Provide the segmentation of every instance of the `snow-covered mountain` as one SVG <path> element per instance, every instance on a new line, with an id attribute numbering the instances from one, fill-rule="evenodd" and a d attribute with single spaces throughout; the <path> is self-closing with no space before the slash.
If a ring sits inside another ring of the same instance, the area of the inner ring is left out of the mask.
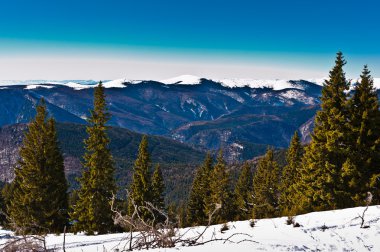
<path id="1" fill-rule="evenodd" d="M 222 86 L 230 88 L 243 87 L 248 87 L 253 89 L 262 88 L 269 88 L 273 90 L 281 90 L 293 88 L 304 90 L 304 87 L 295 83 L 297 79 L 292 80 L 278 79 L 247 79 L 241 78 L 219 79 L 212 79 L 204 78 L 192 75 L 182 75 L 177 77 L 161 80 L 135 80 L 124 78 L 113 80 L 106 80 L 102 82 L 106 88 L 123 88 L 131 84 L 138 84 L 151 81 L 168 85 L 176 84 L 177 85 L 198 85 L 202 83 L 202 80 L 206 80 L 221 84 Z M 1 88 L 18 85 L 25 86 L 29 89 L 34 89 L 39 87 L 44 88 L 50 88 L 61 85 L 70 87 L 77 90 L 95 87 L 98 81 L 92 80 L 14 80 L 0 80 L 0 86 Z M 312 79 L 304 80 L 321 86 L 322 86 L 327 78 L 321 78 L 317 79 Z M 380 78 L 374 78 L 374 84 L 375 88 L 380 89 Z M 353 83 L 360 81 L 360 78 L 350 80 Z"/>
<path id="2" fill-rule="evenodd" d="M 246 159 L 252 158 L 253 148 L 249 147 L 250 144 L 272 145 L 279 147 L 286 147 L 295 130 L 299 130 L 306 142 L 313 124 L 311 120 L 319 108 L 322 80 L 309 81 L 305 80 L 274 80 L 230 79 L 214 80 L 188 75 L 159 81 L 120 79 L 103 81 L 106 91 L 109 110 L 112 115 L 110 125 L 129 129 L 140 133 L 162 135 L 172 138 L 178 141 L 210 149 L 217 149 L 223 146 L 228 150 L 231 158 Z M 27 122 L 34 116 L 36 104 L 40 98 L 44 97 L 50 112 L 60 122 L 85 123 L 92 105 L 93 93 L 92 89 L 98 82 L 94 80 L 68 80 L 64 81 L 44 80 L 34 80 L 32 81 L 0 81 L 0 126 Z M 232 144 L 241 144 L 244 148 L 234 148 Z M 380 79 L 375 79 L 376 86 L 380 87 Z"/>

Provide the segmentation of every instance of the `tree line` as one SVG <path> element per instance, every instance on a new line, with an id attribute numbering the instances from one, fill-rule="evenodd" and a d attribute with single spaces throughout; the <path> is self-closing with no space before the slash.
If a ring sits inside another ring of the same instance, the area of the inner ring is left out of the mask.
<path id="1" fill-rule="evenodd" d="M 253 218 L 264 218 L 285 215 L 291 216 L 297 214 L 313 211 L 328 210 L 380 203 L 380 117 L 378 96 L 368 67 L 364 66 L 359 83 L 355 83 L 353 90 L 349 90 L 352 84 L 346 79 L 343 67 L 346 63 L 342 53 L 338 51 L 335 63 L 322 89 L 321 110 L 317 112 L 315 119 L 311 142 L 304 147 L 301 143 L 300 138 L 297 132 L 293 136 L 286 155 L 286 166 L 281 168 L 274 159 L 274 151 L 270 148 L 258 162 L 253 174 L 249 163 L 244 164 L 234 190 L 229 183 L 229 176 L 223 168 L 224 164 L 219 156 L 217 163 L 213 169 L 210 156 L 206 158 L 203 165 L 197 170 L 190 194 L 187 209 L 187 219 L 189 225 L 201 225 L 207 223 L 207 217 L 215 203 L 221 204 L 222 207 L 213 223 L 220 223 L 233 220 L 243 220 Z"/>
<path id="2" fill-rule="evenodd" d="M 286 157 L 287 165 L 281 168 L 274 159 L 274 150 L 269 148 L 267 152 L 254 167 L 248 162 L 243 165 L 237 182 L 233 185 L 228 166 L 224 160 L 222 150 L 217 156 L 216 161 L 209 152 L 203 163 L 196 171 L 187 202 L 184 206 L 176 209 L 165 203 L 164 198 L 165 185 L 159 164 L 153 167 L 148 149 L 148 141 L 146 135 L 142 138 L 133 168 L 132 182 L 124 193 L 125 197 L 117 197 L 118 189 L 114 176 L 114 162 L 108 146 L 110 141 L 107 135 L 107 123 L 110 118 L 107 108 L 105 92 L 101 82 L 94 90 L 94 104 L 88 120 L 82 175 L 79 179 L 80 187 L 69 195 L 67 182 L 65 177 L 63 158 L 57 138 L 54 119 L 48 116 L 46 105 L 42 99 L 38 105 L 36 117 L 29 125 L 20 150 L 20 160 L 15 170 L 15 180 L 3 188 L 3 224 L 24 234 L 62 232 L 66 226 L 73 232 L 84 232 L 88 234 L 101 234 L 120 230 L 114 223 L 114 213 L 111 208 L 116 196 L 117 205 L 121 212 L 138 214 L 139 218 L 159 222 L 162 211 L 178 216 L 182 226 L 205 225 L 209 223 L 223 223 L 227 221 L 290 215 L 314 211 L 351 207 L 365 204 L 370 194 L 372 203 L 379 203 L 380 177 L 379 159 L 380 155 L 380 120 L 379 103 L 370 72 L 366 65 L 363 70 L 360 83 L 355 84 L 353 92 L 348 92 L 351 84 L 346 78 L 342 67 L 346 64 L 343 54 L 339 52 L 332 70 L 322 89 L 321 110 L 316 114 L 311 143 L 303 147 L 297 132 L 293 135 Z M 157 213 L 150 211 L 143 207 L 148 203 L 154 205 Z"/>

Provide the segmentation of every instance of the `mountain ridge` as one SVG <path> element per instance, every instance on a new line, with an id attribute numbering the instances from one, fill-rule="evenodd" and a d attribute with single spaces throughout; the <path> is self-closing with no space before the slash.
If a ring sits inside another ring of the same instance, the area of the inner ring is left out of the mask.
<path id="1" fill-rule="evenodd" d="M 214 150 L 222 147 L 227 148 L 231 145 L 242 142 L 282 147 L 286 147 L 292 135 L 300 126 L 311 118 L 319 107 L 321 86 L 307 81 L 291 81 L 287 82 L 290 87 L 277 90 L 268 87 L 252 88 L 247 86 L 237 87 L 226 87 L 219 83 L 211 80 L 201 79 L 199 84 L 165 84 L 154 81 L 145 81 L 138 84 L 122 84 L 118 81 L 105 82 L 108 107 L 112 116 L 109 125 L 128 129 L 145 134 L 166 136 L 192 145 Z M 29 85 L 11 85 L 0 89 L 0 126 L 18 123 L 26 123 L 34 117 L 36 105 L 40 98 L 44 98 L 49 112 L 59 122 L 76 123 L 85 124 L 92 106 L 93 88 L 79 88 L 69 81 L 68 85 L 54 84 L 37 84 L 37 81 Z M 94 87 L 95 83 L 86 82 L 80 86 Z"/>
<path id="2" fill-rule="evenodd" d="M 107 88 L 123 88 L 127 84 L 140 84 L 146 82 L 154 82 L 169 85 L 176 85 L 180 84 L 185 85 L 196 85 L 201 84 L 202 80 L 207 80 L 219 83 L 223 86 L 232 88 L 237 87 L 243 87 L 247 86 L 251 88 L 271 88 L 274 90 L 281 90 L 289 88 L 298 88 L 291 82 L 300 81 L 307 81 L 317 85 L 322 86 L 327 77 L 322 78 L 308 79 L 299 78 L 291 79 L 264 79 L 242 78 L 224 78 L 220 79 L 200 77 L 193 75 L 181 75 L 176 77 L 160 80 L 152 80 L 148 79 L 144 80 L 137 80 L 125 78 L 121 78 L 112 80 L 104 80 L 103 85 Z M 77 90 L 94 87 L 99 82 L 95 80 L 0 80 L 0 86 L 2 88 L 16 85 L 25 86 L 30 86 L 29 89 L 32 89 L 40 87 L 45 88 L 51 88 L 57 85 L 61 85 L 71 87 Z M 374 78 L 374 85 L 376 89 L 380 89 L 380 78 Z M 351 79 L 352 83 L 360 82 L 360 78 Z"/>

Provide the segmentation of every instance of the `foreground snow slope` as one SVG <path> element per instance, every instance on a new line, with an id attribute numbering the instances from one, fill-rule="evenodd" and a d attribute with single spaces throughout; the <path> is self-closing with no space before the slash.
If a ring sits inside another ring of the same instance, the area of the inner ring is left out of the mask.
<path id="1" fill-rule="evenodd" d="M 364 207 L 353 208 L 341 210 L 311 213 L 295 217 L 295 221 L 299 223 L 301 227 L 295 228 L 290 225 L 285 225 L 287 217 L 257 220 L 253 228 L 249 226 L 249 221 L 232 222 L 228 223 L 229 229 L 223 235 L 220 231 L 221 225 L 211 226 L 206 232 L 203 238 L 204 242 L 214 235 L 218 238 L 227 238 L 236 233 L 229 242 L 217 241 L 194 247 L 180 247 L 165 249 L 155 249 L 150 251 L 198 251 L 202 252 L 225 251 L 237 251 L 241 252 L 262 251 L 380 251 L 380 206 L 371 206 L 365 214 L 365 223 L 369 228 L 360 228 L 361 220 L 357 217 L 363 213 Z M 66 251 L 116 251 L 116 247 L 122 251 L 125 244 L 122 239 L 128 234 L 116 234 L 93 236 L 67 234 L 66 239 Z M 62 245 L 63 236 L 48 235 L 47 240 L 47 244 L 49 248 L 55 248 L 60 249 Z M 192 237 L 205 228 L 203 227 L 197 227 L 187 232 L 187 236 Z M 1 231 L 0 238 L 0 243 L 4 243 L 8 234 L 13 235 L 8 231 Z M 182 229 L 181 232 L 186 232 L 187 229 Z"/>

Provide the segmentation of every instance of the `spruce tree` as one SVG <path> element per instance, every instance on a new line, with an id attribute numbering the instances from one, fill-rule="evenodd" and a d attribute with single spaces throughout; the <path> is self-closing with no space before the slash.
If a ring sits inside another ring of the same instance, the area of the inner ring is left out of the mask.
<path id="1" fill-rule="evenodd" d="M 282 214 L 290 214 L 294 211 L 297 206 L 298 202 L 298 194 L 296 185 L 298 180 L 302 165 L 303 150 L 298 133 L 296 130 L 291 140 L 290 145 L 287 151 L 286 156 L 287 165 L 283 168 L 282 172 L 280 188 L 280 193 L 281 193 L 279 201 L 280 207 Z"/>
<path id="2" fill-rule="evenodd" d="M 207 214 L 211 213 L 215 210 L 218 205 L 222 208 L 216 211 L 213 217 L 213 223 L 220 223 L 228 221 L 234 219 L 233 212 L 233 208 L 232 193 L 230 189 L 230 176 L 227 170 L 227 166 L 224 160 L 222 151 L 219 151 L 215 166 L 212 171 L 210 178 L 211 180 L 209 185 L 210 187 L 210 196 L 206 200 L 206 207 L 205 209 Z"/>
<path id="3" fill-rule="evenodd" d="M 236 183 L 234 192 L 237 209 L 236 214 L 236 218 L 239 220 L 246 220 L 250 218 L 251 217 L 252 207 L 252 176 L 250 164 L 247 162 L 245 162 L 242 168 L 242 170 L 238 179 L 237 183 Z"/>
<path id="4" fill-rule="evenodd" d="M 151 162 L 150 155 L 148 151 L 148 141 L 147 136 L 144 135 L 139 146 L 138 155 L 136 160 L 134 164 L 133 171 L 132 182 L 130 186 L 129 195 L 128 211 L 131 215 L 134 210 L 134 205 L 139 206 L 146 206 L 147 201 L 148 202 L 152 203 L 151 184 L 151 179 L 150 172 Z M 149 211 L 141 209 L 140 216 L 145 219 L 151 218 Z"/>
<path id="5" fill-rule="evenodd" d="M 47 118 L 46 104 L 42 99 L 37 108 L 37 113 L 35 118 L 28 126 L 28 131 L 25 135 L 20 152 L 20 160 L 18 166 L 15 170 L 15 178 L 12 184 L 8 202 L 7 211 L 12 222 L 24 233 L 34 233 L 61 232 L 67 223 L 67 213 L 68 207 L 67 184 L 64 172 L 63 158 L 58 145 L 57 135 L 55 127 L 55 121 L 51 118 Z"/>
<path id="6" fill-rule="evenodd" d="M 152 204 L 159 209 L 162 210 L 165 208 L 164 196 L 165 186 L 160 166 L 161 165 L 157 164 L 153 173 L 151 181 L 152 181 L 151 186 L 151 190 Z"/>
<path id="7" fill-rule="evenodd" d="M 162 211 L 166 210 L 165 207 L 164 196 L 165 186 L 160 166 L 161 165 L 157 164 L 153 173 L 151 180 L 151 202 L 155 208 L 159 209 L 158 210 L 154 210 L 153 212 L 156 224 L 157 223 L 161 223 L 165 221 L 165 217 L 162 213 Z"/>
<path id="8" fill-rule="evenodd" d="M 206 202 L 210 195 L 210 190 L 209 185 L 210 181 L 210 177 L 213 167 L 213 161 L 210 153 L 208 153 L 202 165 L 197 169 L 192 185 L 187 205 L 187 212 L 186 210 L 187 218 L 187 223 L 194 226 L 199 225 L 206 225 L 208 221 L 208 214 L 206 211 Z"/>
<path id="9" fill-rule="evenodd" d="M 342 171 L 343 165 L 347 160 L 348 153 L 350 152 L 350 146 L 348 143 L 348 125 L 347 96 L 346 92 L 349 88 L 349 83 L 346 79 L 343 67 L 346 63 L 341 52 L 338 52 L 336 58 L 335 65 L 330 72 L 329 79 L 325 81 L 322 91 L 321 104 L 321 111 L 317 112 L 313 134 L 311 143 L 306 149 L 305 157 L 303 163 L 304 165 L 301 170 L 301 180 L 297 187 L 300 192 L 299 197 L 303 210 L 323 210 L 334 209 L 351 205 L 352 203 L 343 186 L 340 179 Z"/>
<path id="10" fill-rule="evenodd" d="M 89 124 L 86 129 L 89 137 L 85 140 L 84 168 L 81 179 L 79 179 L 80 187 L 76 194 L 78 198 L 71 213 L 71 217 L 74 223 L 74 231 L 84 231 L 90 235 L 95 233 L 102 234 L 110 232 L 114 229 L 111 207 L 110 203 L 116 191 L 116 186 L 114 178 L 114 162 L 108 146 L 110 141 L 106 132 L 107 128 L 106 124 L 110 116 L 107 110 L 104 88 L 101 82 L 94 90 L 94 108 L 88 121 Z"/>
<path id="11" fill-rule="evenodd" d="M 258 163 L 253 178 L 253 218 L 262 218 L 273 217 L 278 214 L 278 199 L 279 189 L 278 191 L 279 183 L 279 168 L 278 164 L 274 161 L 272 149 L 268 149 L 264 157 L 261 158 Z"/>
<path id="12" fill-rule="evenodd" d="M 371 192 L 375 195 L 374 200 L 380 200 L 376 188 L 379 189 L 379 184 L 373 183 L 376 182 L 376 174 L 380 173 L 379 165 L 380 161 L 380 120 L 379 103 L 376 90 L 373 84 L 373 80 L 367 66 L 364 66 L 361 76 L 361 81 L 355 86 L 353 97 L 349 100 L 350 128 L 350 142 L 352 146 L 349 155 L 349 157 L 344 166 L 342 174 L 342 180 L 346 189 L 349 193 L 356 205 L 363 205 L 367 196 L 367 192 Z"/>

